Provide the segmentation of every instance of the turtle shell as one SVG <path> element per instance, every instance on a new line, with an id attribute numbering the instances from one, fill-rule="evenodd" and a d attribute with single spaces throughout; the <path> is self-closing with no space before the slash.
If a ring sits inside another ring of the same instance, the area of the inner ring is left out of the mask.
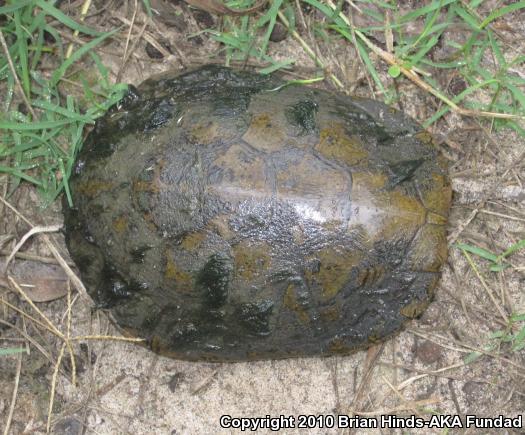
<path id="1" fill-rule="evenodd" d="M 352 97 L 284 82 L 276 78 L 212 65 L 195 70 L 147 80 L 99 119 L 81 151 L 69 184 L 75 208 L 65 207 L 66 240 L 70 252 L 92 297 L 100 307 L 109 308 L 123 331 L 145 338 L 154 351 L 187 360 L 235 361 L 317 355 L 343 354 L 365 347 L 397 332 L 408 319 L 420 315 L 429 302 L 447 254 L 446 225 L 451 194 L 446 165 L 426 132 L 407 116 L 377 101 Z"/>

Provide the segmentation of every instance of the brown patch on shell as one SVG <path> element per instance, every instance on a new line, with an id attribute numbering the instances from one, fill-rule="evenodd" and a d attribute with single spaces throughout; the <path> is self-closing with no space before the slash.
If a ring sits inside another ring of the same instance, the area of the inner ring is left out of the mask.
<path id="1" fill-rule="evenodd" d="M 211 219 L 208 224 L 206 228 L 211 231 L 223 238 L 224 240 L 228 241 L 233 239 L 235 235 L 231 229 L 229 223 L 231 216 L 224 214 L 220 214 Z"/>
<path id="2" fill-rule="evenodd" d="M 118 233 L 122 233 L 126 231 L 128 227 L 128 219 L 124 216 L 120 216 L 113 220 L 113 226 L 114 230 Z"/>
<path id="3" fill-rule="evenodd" d="M 157 193 L 159 192 L 159 188 L 158 183 L 154 182 L 144 181 L 140 180 L 136 180 L 134 181 L 133 182 L 133 192 L 136 193 L 144 192 L 153 193 Z"/>
<path id="4" fill-rule="evenodd" d="M 214 165 L 222 169 L 226 174 L 221 184 L 214 188 L 220 190 L 222 186 L 231 187 L 232 191 L 225 191 L 229 195 L 242 194 L 242 192 L 251 193 L 250 190 L 267 191 L 267 185 L 265 171 L 265 161 L 259 156 L 250 156 L 241 145 L 234 144 L 223 154 L 214 161 Z"/>
<path id="5" fill-rule="evenodd" d="M 184 250 L 191 251 L 195 251 L 199 248 L 206 237 L 206 233 L 200 232 L 194 232 L 187 235 L 183 238 L 181 242 L 181 246 Z"/>
<path id="6" fill-rule="evenodd" d="M 217 141 L 220 137 L 221 132 L 216 122 L 210 121 L 205 125 L 198 124 L 191 129 L 191 135 L 194 142 L 205 145 L 211 144 Z"/>
<path id="7" fill-rule="evenodd" d="M 164 274 L 165 279 L 170 280 L 175 280 L 177 284 L 177 288 L 188 289 L 192 289 L 192 278 L 191 274 L 187 272 L 180 269 L 176 263 L 170 251 L 166 251 L 166 257 L 165 255 L 166 263 Z"/>
<path id="8" fill-rule="evenodd" d="M 295 287 L 292 283 L 287 288 L 284 295 L 283 305 L 295 313 L 300 321 L 304 324 L 308 324 L 310 322 L 310 318 L 308 314 L 304 308 L 298 302 L 295 291 Z"/>
<path id="9" fill-rule="evenodd" d="M 444 174 L 434 173 L 431 175 L 432 179 L 428 189 L 422 191 L 422 200 L 425 206 L 428 210 L 443 216 L 447 216 L 452 197 L 452 189 L 447 177 Z"/>
<path id="10" fill-rule="evenodd" d="M 242 139 L 255 148 L 261 151 L 268 152 L 272 152 L 280 150 L 282 148 L 282 144 L 286 142 L 287 137 L 283 128 L 273 117 L 271 113 L 261 113 L 253 116 L 248 129 L 242 137 Z"/>
<path id="11" fill-rule="evenodd" d="M 341 337 L 336 337 L 332 339 L 331 339 L 328 345 L 328 349 L 331 354 L 338 354 L 343 355 L 347 354 L 352 350 L 349 346 L 345 344 L 344 339 Z"/>
<path id="12" fill-rule="evenodd" d="M 314 147 L 320 154 L 329 159 L 343 162 L 350 166 L 354 166 L 359 164 L 365 160 L 368 156 L 368 152 L 364 147 L 360 140 L 357 136 L 349 136 L 345 131 L 343 126 L 339 124 L 335 124 L 331 128 L 327 128 L 320 131 L 320 142 Z"/>
<path id="13" fill-rule="evenodd" d="M 387 239 L 399 238 L 400 234 L 410 238 L 425 222 L 426 218 L 426 211 L 422 204 L 415 198 L 407 195 L 398 190 L 386 192 L 377 195 L 377 204 L 385 209 L 384 219 L 380 233 L 382 238 Z"/>
<path id="14" fill-rule="evenodd" d="M 416 318 L 423 313 L 429 304 L 429 300 L 423 301 L 413 300 L 412 302 L 400 309 L 400 313 L 404 316 L 410 319 Z"/>
<path id="15" fill-rule="evenodd" d="M 320 317 L 324 320 L 328 322 L 334 322 L 339 320 L 341 316 L 341 312 L 340 307 L 339 305 L 334 305 L 327 307 L 320 310 Z"/>
<path id="16" fill-rule="evenodd" d="M 88 180 L 88 181 L 77 184 L 76 191 L 79 193 L 87 196 L 91 198 L 96 196 L 101 193 L 113 190 L 115 186 L 114 184 L 108 181 L 102 181 Z"/>
<path id="17" fill-rule="evenodd" d="M 265 242 L 257 242 L 253 243 L 248 240 L 244 240 L 234 246 L 233 253 L 236 275 L 246 281 L 249 282 L 255 279 L 266 271 L 271 270 L 270 246 Z"/>
<path id="18" fill-rule="evenodd" d="M 306 155 L 300 161 L 292 163 L 284 170 L 276 174 L 278 195 L 305 198 L 324 198 L 328 195 L 341 194 L 347 189 L 348 183 L 348 179 L 343 172 L 322 164 L 314 157 L 310 155 Z"/>
<path id="19" fill-rule="evenodd" d="M 307 279 L 311 283 L 316 282 L 322 290 L 322 295 L 325 300 L 335 297 L 349 279 L 352 268 L 357 266 L 362 258 L 362 253 L 358 251 L 350 252 L 344 249 L 340 249 L 328 247 L 321 250 L 316 254 L 320 264 L 318 272 L 307 270 L 305 274 Z"/>
<path id="20" fill-rule="evenodd" d="M 386 174 L 378 172 L 354 171 L 352 174 L 353 190 L 352 188 L 353 195 L 355 191 L 356 198 L 360 196 L 366 195 L 384 188 L 387 184 L 388 178 Z"/>
<path id="21" fill-rule="evenodd" d="M 416 237 L 410 248 L 409 253 L 408 262 L 412 270 L 430 272 L 438 272 L 447 257 L 447 250 L 446 227 L 442 225 L 426 224 L 421 230 Z"/>

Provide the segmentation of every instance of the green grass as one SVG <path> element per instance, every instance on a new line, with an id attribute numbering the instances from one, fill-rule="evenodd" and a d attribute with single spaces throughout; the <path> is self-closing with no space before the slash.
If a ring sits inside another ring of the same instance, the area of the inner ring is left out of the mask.
<path id="1" fill-rule="evenodd" d="M 15 354 L 24 353 L 28 352 L 26 348 L 0 348 L 0 357 L 3 356 L 11 355 Z"/>
<path id="2" fill-rule="evenodd" d="M 474 362 L 486 353 L 493 354 L 501 351 L 506 352 L 519 352 L 525 349 L 525 313 L 514 314 L 510 317 L 506 328 L 490 333 L 488 337 L 488 344 L 483 347 L 483 352 L 476 351 L 472 352 L 465 357 L 464 361 L 466 364 Z"/>
<path id="3" fill-rule="evenodd" d="M 0 15 L 5 17 L 1 29 L 7 44 L 17 77 L 30 107 L 21 102 L 15 78 L 4 51 L 0 51 L 0 92 L 5 95 L 0 104 L 0 171 L 10 175 L 9 193 L 13 192 L 22 180 L 34 184 L 42 195 L 46 204 L 52 203 L 63 190 L 71 205 L 72 201 L 67 184 L 75 158 L 82 144 L 84 127 L 92 123 L 121 97 L 126 85 L 112 85 L 109 81 L 108 72 L 93 49 L 116 33 L 118 29 L 108 33 L 102 33 L 78 23 L 53 6 L 54 1 L 36 0 L 10 0 L 4 7 L 0 7 Z M 89 40 L 76 49 L 69 58 L 65 58 L 67 45 L 62 39 L 60 31 L 71 32 L 78 31 L 81 37 Z M 88 58 L 93 67 L 91 71 L 76 67 L 78 61 Z M 45 75 L 40 70 L 45 55 L 47 64 L 55 65 L 55 69 Z"/>
<path id="4" fill-rule="evenodd" d="M 455 247 L 461 250 L 475 255 L 485 260 L 489 263 L 489 270 L 493 272 L 498 272 L 503 270 L 512 266 L 507 260 L 511 255 L 525 248 L 525 240 L 520 240 L 512 245 L 504 251 L 498 254 L 494 253 L 489 250 L 479 247 L 463 243 L 455 245 Z"/>
<path id="5" fill-rule="evenodd" d="M 514 313 L 508 319 L 506 328 L 492 332 L 488 337 L 488 344 L 484 346 L 483 352 L 472 352 L 466 356 L 464 360 L 467 364 L 473 362 L 486 353 L 490 353 L 499 352 L 503 347 L 505 351 L 516 352 L 525 349 L 525 313 Z M 525 249 L 525 240 L 520 240 L 512 245 L 504 251 L 498 254 L 484 248 L 464 243 L 455 244 L 455 248 L 460 249 L 466 257 L 468 262 L 478 275 L 477 267 L 468 254 L 472 254 L 484 260 L 488 263 L 488 269 L 493 272 L 500 272 L 513 266 L 508 262 L 508 258 L 520 250 Z"/>
<path id="6" fill-rule="evenodd" d="M 351 44 L 357 49 L 363 65 L 374 84 L 375 90 L 388 104 L 399 98 L 392 80 L 385 80 L 383 71 L 396 81 L 402 78 L 401 67 L 411 71 L 421 72 L 418 78 L 435 90 L 434 94 L 445 104 L 424 122 L 427 128 L 453 109 L 454 104 L 462 104 L 466 109 L 525 117 L 525 80 L 512 72 L 512 68 L 525 60 L 525 56 L 514 53 L 511 47 L 505 47 L 498 35 L 491 27 L 495 20 L 525 7 L 525 0 L 496 9 L 486 16 L 479 11 L 484 1 L 434 0 L 402 15 L 397 2 L 385 2 L 374 0 L 363 0 L 355 2 L 369 23 L 366 27 L 352 26 L 347 14 L 341 12 L 343 1 L 333 3 L 329 0 L 302 0 L 322 18 L 315 23 L 314 33 L 334 46 L 338 44 Z M 292 2 L 285 0 L 274 0 L 262 17 L 225 18 L 222 29 L 211 31 L 214 38 L 224 44 L 227 60 L 245 61 L 250 59 L 267 62 L 270 66 L 261 72 L 267 72 L 286 67 L 295 62 L 294 57 L 277 63 L 268 53 L 269 36 L 281 12 L 286 17 L 291 31 L 295 30 L 296 12 Z M 380 38 L 387 31 L 392 32 L 395 43 L 394 52 L 396 63 L 392 65 L 372 61 L 372 52 L 378 47 L 373 41 Z M 467 87 L 457 95 L 448 96 L 446 90 L 442 89 L 434 78 L 438 70 L 449 70 L 457 72 L 465 81 Z M 509 127 L 525 135 L 522 118 L 509 119 L 494 119 L 493 124 L 496 128 L 503 126 Z M 430 53 L 440 43 L 452 53 L 438 62 L 432 60 Z M 451 38 L 444 37 L 451 26 L 464 29 L 462 42 L 456 42 Z M 248 7 L 254 5 L 251 0 L 234 0 L 226 3 L 231 7 Z M 407 27 L 418 20 L 423 26 L 418 35 L 408 34 Z M 481 88 L 492 96 L 488 102 L 471 97 Z M 486 68 L 486 59 L 491 59 L 494 63 L 492 68 Z M 390 18 L 387 25 L 387 12 Z M 353 14 L 359 13 L 352 9 Z"/>

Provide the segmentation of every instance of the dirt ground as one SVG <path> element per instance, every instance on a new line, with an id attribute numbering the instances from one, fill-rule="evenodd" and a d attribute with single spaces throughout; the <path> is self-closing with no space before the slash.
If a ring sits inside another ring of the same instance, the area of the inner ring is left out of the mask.
<path id="1" fill-rule="evenodd" d="M 525 311 L 523 253 L 510 258 L 517 268 L 490 274 L 486 263 L 473 256 L 481 276 L 481 280 L 460 250 L 453 247 L 453 242 L 463 242 L 500 252 L 525 236 L 525 140 L 511 131 L 494 132 L 476 119 L 449 114 L 431 129 L 449 162 L 454 195 L 449 227 L 449 258 L 433 303 L 420 319 L 412 321 L 404 332 L 382 344 L 346 357 L 314 358 L 227 364 L 185 362 L 164 358 L 132 343 L 104 340 L 74 340 L 76 386 L 71 383 L 72 366 L 66 349 L 60 370 L 55 373 L 55 362 L 60 359 L 62 341 L 4 305 L 0 310 L 0 337 L 8 346 L 25 343 L 19 339 L 25 335 L 34 341 L 30 355 L 0 357 L 0 427 L 4 428 L 10 411 L 15 383 L 17 389 L 10 433 L 45 433 L 52 384 L 56 383 L 50 432 L 60 434 L 141 434 L 232 433 L 232 429 L 220 429 L 220 416 L 246 417 L 355 414 L 374 417 L 383 414 L 427 416 L 434 415 L 525 416 L 525 351 L 512 352 L 506 343 L 468 364 L 464 357 L 487 346 L 489 333 L 506 328 L 503 315 Z M 181 2 L 172 7 L 177 12 L 154 18 L 142 32 L 145 15 L 139 10 L 135 17 L 129 43 L 131 56 L 124 65 L 122 61 L 126 33 L 134 14 L 134 1 L 113 10 L 113 2 L 106 2 L 106 12 L 88 17 L 86 23 L 104 29 L 128 23 L 125 33 L 98 50 L 115 79 L 120 73 L 124 82 L 137 84 L 151 74 L 209 61 L 206 56 L 216 54 L 220 47 L 205 34 L 186 39 L 217 20 L 208 14 L 191 10 Z M 313 45 L 350 93 L 371 96 L 363 70 L 350 46 Z M 73 292 L 70 336 L 118 335 L 105 314 L 93 311 L 88 303 Z M 60 203 L 43 210 L 37 193 L 29 185 L 22 185 L 8 202 L 37 225 L 47 226 L 62 223 Z M 395 104 L 422 122 L 437 110 L 435 99 L 405 80 L 396 81 L 401 99 Z M 6 205 L 0 203 L 0 247 L 5 257 L 30 227 Z M 313 76 L 314 64 L 290 35 L 283 42 L 271 43 L 270 52 L 276 59 L 296 58 L 295 71 L 300 76 Z M 64 334 L 68 326 L 67 299 L 35 304 Z M 24 244 L 22 254 L 53 257 L 41 234 L 34 236 Z M 45 269 L 54 284 L 67 282 L 59 267 L 17 258 L 15 264 L 30 263 L 41 275 Z M 161 41 L 174 54 L 153 60 L 146 50 L 147 40 Z M 35 310 L 13 293 L 0 286 L 0 297 L 36 317 Z M 496 433 L 496 430 L 437 429 L 407 430 L 411 433 Z M 379 433 L 379 429 L 316 429 L 309 433 Z M 50 235 L 65 259 L 69 259 L 62 235 Z M 79 2 L 65 2 L 64 11 L 76 16 Z M 438 79 L 445 84 L 453 79 L 445 76 Z M 380 433 L 403 433 L 384 428 Z M 94 2 L 94 12 L 105 2 Z M 282 433 L 301 433 L 296 428 Z M 524 433 L 521 428 L 506 433 Z M 517 21 L 515 29 L 525 32 Z M 15 323 L 18 330 L 7 327 Z"/>

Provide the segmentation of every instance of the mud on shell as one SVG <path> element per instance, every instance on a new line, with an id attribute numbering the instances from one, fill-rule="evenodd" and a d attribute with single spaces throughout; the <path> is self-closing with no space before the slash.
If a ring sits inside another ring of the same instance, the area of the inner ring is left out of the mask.
<path id="1" fill-rule="evenodd" d="M 367 346 L 397 332 L 407 320 L 421 314 L 429 302 L 447 254 L 446 227 L 451 191 L 445 162 L 421 127 L 403 114 L 376 101 L 349 97 L 303 86 L 283 86 L 277 78 L 210 65 L 193 71 L 150 79 L 129 94 L 98 121 L 82 149 L 70 186 L 75 208 L 64 207 L 67 245 L 90 293 L 99 306 L 110 309 L 121 327 L 127 332 L 147 339 L 153 350 L 179 359 L 229 361 L 284 358 L 299 356 L 345 354 Z"/>

